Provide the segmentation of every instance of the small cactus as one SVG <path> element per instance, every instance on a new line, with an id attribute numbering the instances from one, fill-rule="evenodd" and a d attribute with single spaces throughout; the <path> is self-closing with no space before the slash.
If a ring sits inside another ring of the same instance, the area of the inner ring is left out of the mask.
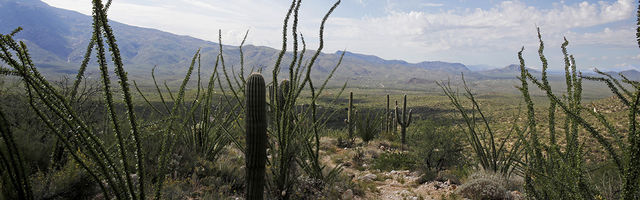
<path id="1" fill-rule="evenodd" d="M 345 121 L 348 127 L 348 136 L 351 141 L 353 138 L 354 120 L 353 111 L 353 92 L 350 92 L 349 100 L 348 104 L 347 113 L 347 118 Z"/>
<path id="2" fill-rule="evenodd" d="M 407 115 L 407 109 L 406 111 L 407 103 L 407 95 L 404 95 L 403 107 L 402 114 L 402 118 L 398 110 L 398 106 L 396 104 L 395 110 L 397 122 L 401 127 L 401 141 L 403 145 L 406 144 L 406 131 L 407 127 L 411 124 L 412 114 L 412 110 L 410 109 L 408 113 L 408 118 Z"/>
<path id="3" fill-rule="evenodd" d="M 266 132 L 267 128 L 266 101 L 265 84 L 263 76 L 258 73 L 254 73 L 249 76 L 246 86 L 246 127 L 246 183 L 247 187 L 245 196 L 247 200 L 263 199 L 266 156 L 267 138 Z"/>

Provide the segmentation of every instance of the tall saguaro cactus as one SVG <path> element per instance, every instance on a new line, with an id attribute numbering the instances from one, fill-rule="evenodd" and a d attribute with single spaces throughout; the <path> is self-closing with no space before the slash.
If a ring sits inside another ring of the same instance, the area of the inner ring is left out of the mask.
<path id="1" fill-rule="evenodd" d="M 258 73 L 253 73 L 248 78 L 246 86 L 246 141 L 246 182 L 247 188 L 245 196 L 247 200 L 263 199 L 265 180 L 264 181 L 265 173 L 266 154 L 267 138 L 266 99 L 265 84 L 263 76 Z"/>
<path id="2" fill-rule="evenodd" d="M 400 112 L 399 114 L 397 103 L 395 109 L 395 110 L 397 122 L 401 127 L 401 141 L 403 145 L 406 144 L 406 138 L 405 140 L 407 126 L 408 127 L 411 123 L 412 115 L 412 110 L 410 109 L 407 117 L 407 95 L 404 95 L 403 107 L 402 112 L 402 116 L 400 116 Z"/>
<path id="3" fill-rule="evenodd" d="M 397 109 L 395 109 L 393 114 L 392 115 L 393 119 L 392 120 L 393 125 L 392 125 L 394 136 L 397 132 L 397 124 L 398 126 L 397 122 L 398 118 L 397 120 L 397 114 L 398 110 L 397 112 L 398 103 L 396 99 L 395 101 L 395 108 Z"/>
<path id="4" fill-rule="evenodd" d="M 348 136 L 351 141 L 353 138 L 354 124 L 353 102 L 353 92 L 350 92 L 348 104 L 347 113 L 347 118 L 345 121 L 348 127 Z"/>
<path id="5" fill-rule="evenodd" d="M 385 118 L 385 122 L 384 127 L 386 132 L 389 132 L 390 130 L 390 100 L 390 96 L 388 93 L 386 96 L 386 107 Z"/>

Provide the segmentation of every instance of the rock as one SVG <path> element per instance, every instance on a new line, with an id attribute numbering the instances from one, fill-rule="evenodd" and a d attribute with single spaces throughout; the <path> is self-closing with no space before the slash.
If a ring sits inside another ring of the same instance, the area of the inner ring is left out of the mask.
<path id="1" fill-rule="evenodd" d="M 359 180 L 363 181 L 370 182 L 374 181 L 377 177 L 377 175 L 373 174 L 366 174 L 366 175 L 359 177 Z"/>
<path id="2" fill-rule="evenodd" d="M 346 190 L 342 195 L 342 198 L 341 199 L 345 200 L 349 200 L 353 199 L 353 191 L 350 189 Z"/>
<path id="3" fill-rule="evenodd" d="M 458 185 L 461 183 L 457 176 L 448 172 L 449 171 L 440 171 L 437 176 L 435 180 L 441 182 L 448 182 L 453 185 Z"/>
<path id="4" fill-rule="evenodd" d="M 512 191 L 510 192 L 512 199 L 516 200 L 525 199 L 523 194 L 518 191 Z"/>
<path id="5" fill-rule="evenodd" d="M 411 171 L 410 176 L 416 177 L 420 176 L 420 172 L 416 171 L 412 172 Z"/>
<path id="6" fill-rule="evenodd" d="M 418 198 L 414 196 L 414 194 L 413 193 L 408 191 L 409 190 L 400 190 L 402 191 L 398 191 L 397 194 L 402 197 L 404 198 L 402 199 L 408 199 L 413 200 L 413 199 L 417 200 Z"/>

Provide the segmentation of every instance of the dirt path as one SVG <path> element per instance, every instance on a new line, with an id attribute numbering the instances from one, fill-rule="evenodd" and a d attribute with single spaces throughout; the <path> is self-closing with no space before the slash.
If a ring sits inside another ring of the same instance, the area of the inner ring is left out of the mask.
<path id="1" fill-rule="evenodd" d="M 343 173 L 351 177 L 353 182 L 364 188 L 364 195 L 354 195 L 352 191 L 347 191 L 342 195 L 343 199 L 401 199 L 414 200 L 423 199 L 427 200 L 432 199 L 442 199 L 443 196 L 447 196 L 455 190 L 457 186 L 449 181 L 444 182 L 434 181 L 419 184 L 419 180 L 422 174 L 405 170 L 380 171 L 368 168 L 371 164 L 372 158 L 386 151 L 384 144 L 374 143 L 364 146 L 356 148 L 339 148 L 335 146 L 335 140 L 330 138 L 323 138 L 323 148 L 327 156 L 323 156 L 323 162 L 331 165 L 342 164 L 344 167 Z M 356 157 L 362 157 L 358 159 L 353 159 Z"/>

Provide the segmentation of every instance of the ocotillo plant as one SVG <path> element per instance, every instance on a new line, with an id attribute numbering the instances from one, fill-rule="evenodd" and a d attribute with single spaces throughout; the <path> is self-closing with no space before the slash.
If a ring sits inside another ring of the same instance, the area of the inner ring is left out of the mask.
<path id="1" fill-rule="evenodd" d="M 525 146 L 527 157 L 524 168 L 525 189 L 530 196 L 536 199 L 593 199 L 600 195 L 587 176 L 588 171 L 579 135 L 583 130 L 596 140 L 605 150 L 623 180 L 620 197 L 624 199 L 638 199 L 640 195 L 639 183 L 640 147 L 639 133 L 637 129 L 638 104 L 640 106 L 640 82 L 630 80 L 621 73 L 622 80 L 617 80 L 610 75 L 596 70 L 603 77 L 595 77 L 583 76 L 577 69 L 574 57 L 566 52 L 567 40 L 561 45 L 565 60 L 565 77 L 567 85 L 567 93 L 561 97 L 553 91 L 547 79 L 547 61 L 543 54 L 544 45 L 538 29 L 538 37 L 540 44 L 538 52 L 543 65 L 542 76 L 540 80 L 535 77 L 526 69 L 522 54 L 524 48 L 518 53 L 521 73 L 521 85 L 520 89 L 527 104 L 528 116 L 528 136 L 520 136 L 527 139 Z M 582 78 L 589 80 L 604 82 L 627 109 L 629 118 L 628 123 L 627 140 L 625 143 L 620 131 L 600 113 L 586 108 L 581 104 Z M 547 145 L 538 138 L 547 134 L 537 133 L 534 106 L 528 90 L 528 80 L 544 92 L 551 102 L 549 110 L 549 124 L 555 124 L 553 113 L 556 106 L 566 115 L 564 124 L 565 134 L 565 145 L 557 145 L 554 127 L 549 125 L 549 136 L 550 145 Z M 588 121 L 582 116 L 581 111 L 585 111 L 592 117 L 598 119 L 596 123 Z M 621 82 L 631 86 L 632 91 L 623 86 Z M 636 39 L 640 39 L 640 28 L 638 32 Z M 605 129 L 597 128 L 599 125 Z"/>
<path id="2" fill-rule="evenodd" d="M 245 95 L 246 101 L 246 122 L 245 126 L 246 130 L 246 188 L 247 186 L 245 198 L 249 200 L 263 199 L 264 187 L 267 139 L 266 133 L 267 129 L 265 93 L 265 84 L 264 79 L 260 73 L 254 73 L 249 76 L 246 85 Z"/>
<path id="3" fill-rule="evenodd" d="M 349 96 L 347 112 L 347 119 L 345 119 L 345 124 L 347 124 L 348 134 L 348 136 L 349 140 L 353 140 L 353 133 L 354 127 L 355 121 L 354 123 L 353 108 L 353 92 L 350 92 Z"/>
<path id="4" fill-rule="evenodd" d="M 106 10 L 106 6 L 99 0 L 93 0 L 93 39 L 95 43 L 89 45 L 88 49 L 96 48 L 107 112 L 110 120 L 113 133 L 113 140 L 116 153 L 107 153 L 108 149 L 103 138 L 98 138 L 95 130 L 90 127 L 78 114 L 77 110 L 70 105 L 70 98 L 63 96 L 37 69 L 30 57 L 26 44 L 22 42 L 17 42 L 12 38 L 20 29 L 14 31 L 8 35 L 0 35 L 0 48 L 2 52 L 0 58 L 12 68 L 11 72 L 18 75 L 24 83 L 31 107 L 39 117 L 63 144 L 71 156 L 92 178 L 96 182 L 103 193 L 105 199 L 146 199 L 145 194 L 145 174 L 139 127 L 134 111 L 128 80 L 114 35 L 113 31 L 109 25 Z M 112 59 L 126 110 L 126 119 L 128 126 L 124 123 L 119 122 L 114 105 L 113 91 L 111 85 L 106 58 L 106 51 L 111 52 Z M 64 123 L 62 127 L 53 125 L 55 120 L 59 120 Z M 134 182 L 132 177 L 134 173 L 139 177 L 138 181 Z M 126 137 L 130 137 L 132 142 L 125 142 Z M 83 69 L 81 68 L 78 77 L 82 77 Z M 69 134 L 61 130 L 74 130 Z M 84 58 L 88 59 L 89 53 Z M 105 48 L 105 43 L 109 48 Z"/>
<path id="5" fill-rule="evenodd" d="M 470 101 L 472 105 L 471 109 L 464 107 L 462 100 L 456 90 L 452 88 L 450 82 L 437 82 L 437 85 L 441 87 L 444 93 L 449 99 L 462 118 L 466 127 L 464 132 L 467 141 L 470 145 L 480 166 L 485 170 L 502 174 L 508 178 L 513 171 L 515 166 L 521 157 L 523 149 L 522 140 L 518 136 L 522 134 L 527 129 L 519 129 L 516 123 L 518 118 L 515 118 L 505 138 L 500 143 L 495 136 L 494 127 L 490 126 L 489 122 L 483 111 L 474 96 L 472 91 L 467 85 L 462 73 L 462 81 L 465 92 L 464 96 Z M 512 146 L 508 148 L 505 144 L 512 141 L 515 136 L 516 139 Z"/>
<path id="6" fill-rule="evenodd" d="M 34 199 L 28 176 L 25 169 L 22 157 L 16 145 L 9 123 L 0 109 L 0 135 L 1 141 L 5 144 L 0 146 L 6 148 L 0 148 L 0 176 L 7 177 L 9 181 L 5 182 L 0 178 L 0 191 L 3 197 L 10 199 L 12 198 L 17 199 Z"/>
<path id="7" fill-rule="evenodd" d="M 167 125 L 167 130 L 171 129 L 172 135 L 178 136 L 177 140 L 171 139 L 165 142 L 163 147 L 176 146 L 171 141 L 177 142 L 184 146 L 189 150 L 211 161 L 216 161 L 221 150 L 231 141 L 237 142 L 226 136 L 226 130 L 233 122 L 238 115 L 225 111 L 222 107 L 222 99 L 219 101 L 217 106 L 212 106 L 216 79 L 219 79 L 218 72 L 219 61 L 223 57 L 220 55 L 217 56 L 213 71 L 205 88 L 201 82 L 201 66 L 199 50 L 194 56 L 189 67 L 178 92 L 178 98 L 183 99 L 185 89 L 190 79 L 195 66 L 197 63 L 197 80 L 196 95 L 193 101 L 189 102 L 181 101 L 175 101 L 172 105 L 167 103 L 164 99 L 163 93 L 159 88 L 158 84 L 155 77 L 155 67 L 152 69 L 151 76 L 159 97 L 161 98 L 162 107 L 157 107 L 151 103 L 140 89 L 134 80 L 134 85 L 140 95 L 151 109 L 159 115 L 161 119 L 166 119 L 163 124 Z M 171 153 L 165 153 L 160 156 L 162 160 L 166 159 L 165 155 Z M 164 147 L 163 151 L 171 152 L 170 149 Z M 240 106 L 236 102 L 231 108 Z M 171 90 L 166 91 L 172 96 Z"/>
<path id="8" fill-rule="evenodd" d="M 403 108 L 402 113 L 402 117 L 400 117 L 400 114 L 398 110 L 398 106 L 395 107 L 397 123 L 401 126 L 401 142 L 403 145 L 406 144 L 406 131 L 407 127 L 411 124 L 412 116 L 412 112 L 411 108 L 408 112 L 408 117 L 407 114 L 407 95 L 404 95 Z"/>
<path id="9" fill-rule="evenodd" d="M 269 103 L 270 105 L 274 105 L 275 104 L 275 100 L 276 98 L 274 92 L 275 92 L 274 87 L 274 85 L 273 84 L 269 84 L 268 89 L 269 99 Z M 270 109 L 269 111 L 271 112 L 272 110 Z"/>

